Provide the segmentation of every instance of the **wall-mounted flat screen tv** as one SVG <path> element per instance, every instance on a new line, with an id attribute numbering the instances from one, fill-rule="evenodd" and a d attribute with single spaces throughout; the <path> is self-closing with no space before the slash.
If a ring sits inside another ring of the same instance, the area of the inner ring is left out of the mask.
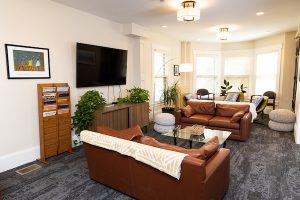
<path id="1" fill-rule="evenodd" d="M 127 63 L 127 50 L 118 49 L 106 47 L 92 45 L 80 43 L 77 43 L 76 68 L 76 87 L 87 87 L 98 86 L 121 85 L 126 85 Z"/>

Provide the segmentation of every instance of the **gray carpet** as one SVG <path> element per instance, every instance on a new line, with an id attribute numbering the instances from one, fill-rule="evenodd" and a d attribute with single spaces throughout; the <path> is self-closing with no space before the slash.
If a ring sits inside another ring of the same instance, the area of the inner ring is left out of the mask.
<path id="1" fill-rule="evenodd" d="M 240 199 L 300 199 L 300 145 L 294 144 L 294 137 L 292 133 L 281 133 L 268 129 L 266 126 L 254 124 L 251 133 L 249 140 L 246 142 L 228 141 L 227 146 L 231 151 L 231 180 L 229 190 L 224 198 L 225 200 Z M 15 169 L 0 174 L 0 189 L 3 199 L 12 199 L 16 200 L 29 199 L 39 199 L 43 200 L 52 199 L 114 199 L 123 200 L 131 198 L 121 193 L 89 179 L 86 160 L 82 148 L 77 148 L 74 154 L 65 153 L 49 159 L 50 164 L 44 166 L 40 169 L 31 173 L 22 176 L 15 173 Z M 148 135 L 156 137 L 160 141 L 171 143 L 173 142 L 172 138 L 162 137 L 150 129 Z M 188 142 L 181 140 L 177 142 L 181 146 L 188 147 Z M 196 147 L 201 146 L 198 144 L 192 144 Z M 28 165 L 26 165 L 16 168 L 18 169 Z"/>

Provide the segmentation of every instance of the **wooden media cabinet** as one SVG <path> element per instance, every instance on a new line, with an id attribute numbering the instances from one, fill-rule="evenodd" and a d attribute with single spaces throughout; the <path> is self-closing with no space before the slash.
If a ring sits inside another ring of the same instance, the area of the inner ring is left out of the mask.
<path id="1" fill-rule="evenodd" d="M 97 126 L 101 125 L 102 126 L 106 126 L 114 129 L 119 130 L 132 127 L 136 125 L 138 125 L 141 127 L 147 127 L 149 123 L 149 102 L 145 102 L 143 103 L 128 103 L 116 104 L 112 106 L 101 108 L 95 111 L 91 129 L 93 130 L 91 131 L 96 131 Z"/>

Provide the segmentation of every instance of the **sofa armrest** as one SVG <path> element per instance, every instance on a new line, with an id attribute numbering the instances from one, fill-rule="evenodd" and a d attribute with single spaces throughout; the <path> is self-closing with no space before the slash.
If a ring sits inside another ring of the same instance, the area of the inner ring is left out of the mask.
<path id="1" fill-rule="evenodd" d="M 182 116 L 181 109 L 180 109 L 176 111 L 175 116 L 175 125 L 180 125 L 181 123 L 181 118 Z"/>
<path id="2" fill-rule="evenodd" d="M 103 126 L 97 126 L 96 132 L 98 132 L 107 135 L 123 139 L 128 140 L 133 140 L 137 137 L 140 136 L 144 136 L 144 135 L 139 125 L 136 125 L 136 126 L 129 128 L 121 130 L 115 130 L 111 128 Z"/>
<path id="3" fill-rule="evenodd" d="M 240 123 L 240 128 L 241 140 L 246 141 L 248 139 L 251 127 L 251 124 L 252 116 L 251 112 L 248 112 L 241 118 Z"/>
<path id="4" fill-rule="evenodd" d="M 207 161 L 205 171 L 206 169 L 206 179 L 204 180 L 206 193 L 210 195 L 204 199 L 222 199 L 225 192 L 228 190 L 230 178 L 230 150 L 228 149 L 222 148 L 217 152 L 215 153 L 213 157 L 212 157 Z"/>

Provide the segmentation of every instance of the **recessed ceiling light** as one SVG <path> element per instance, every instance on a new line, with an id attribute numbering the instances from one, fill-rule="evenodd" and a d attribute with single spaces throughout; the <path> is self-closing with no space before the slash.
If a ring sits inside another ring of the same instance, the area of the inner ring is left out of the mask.
<path id="1" fill-rule="evenodd" d="M 256 15 L 259 16 L 264 15 L 264 12 L 260 11 L 261 12 L 257 12 Z"/>
<path id="2" fill-rule="evenodd" d="M 264 32 L 267 34 L 268 34 L 272 33 L 269 31 Z"/>
<path id="3" fill-rule="evenodd" d="M 162 25 L 161 28 L 167 28 L 169 26 L 165 25 Z"/>

